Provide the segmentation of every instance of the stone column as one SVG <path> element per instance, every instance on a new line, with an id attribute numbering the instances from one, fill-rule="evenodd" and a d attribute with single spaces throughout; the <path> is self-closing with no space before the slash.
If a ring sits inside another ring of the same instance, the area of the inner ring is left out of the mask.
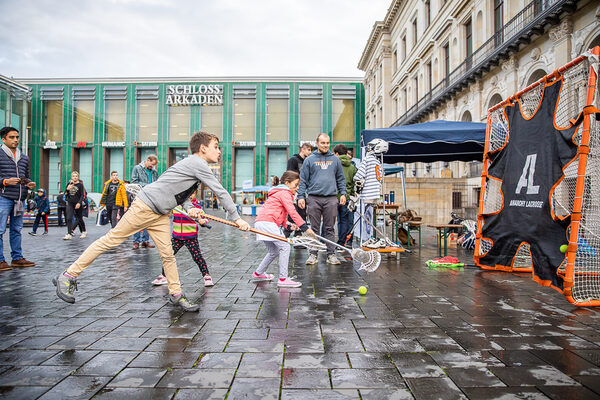
<path id="1" fill-rule="evenodd" d="M 509 96 L 515 93 L 519 90 L 518 75 L 518 61 L 515 54 L 512 54 L 509 58 L 502 63 L 502 69 L 505 74 L 505 78 L 504 81 L 509 92 Z"/>
<path id="2" fill-rule="evenodd" d="M 573 21 L 568 17 L 561 21 L 558 25 L 551 28 L 549 35 L 554 44 L 553 48 L 555 64 L 554 69 L 561 67 L 570 61 L 572 45 Z"/>

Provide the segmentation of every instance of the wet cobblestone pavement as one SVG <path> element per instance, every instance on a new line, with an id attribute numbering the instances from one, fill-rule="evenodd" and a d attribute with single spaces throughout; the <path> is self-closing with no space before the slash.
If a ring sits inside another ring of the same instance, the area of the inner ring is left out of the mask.
<path id="1" fill-rule="evenodd" d="M 215 223 L 211 231 L 201 230 L 200 243 L 216 286 L 205 290 L 200 272 L 185 248 L 177 254 L 184 291 L 201 305 L 199 313 L 183 313 L 166 302 L 167 287 L 153 287 L 150 283 L 160 272 L 160 261 L 156 249 L 131 250 L 131 240 L 100 258 L 80 276 L 76 304 L 70 305 L 58 299 L 50 279 L 75 259 L 86 246 L 106 231 L 106 227 L 90 226 L 88 239 L 60 240 L 65 228 L 51 228 L 50 236 L 22 237 L 26 257 L 38 263 L 37 267 L 0 272 L 0 398 L 23 399 L 279 399 L 512 399 L 600 399 L 600 309 L 572 307 L 557 291 L 535 285 L 529 275 L 486 272 L 468 268 L 461 270 L 428 270 L 423 262 L 438 255 L 433 242 L 407 256 L 385 258 L 376 273 L 359 273 L 349 260 L 338 266 L 326 265 L 323 253 L 317 266 L 305 266 L 306 250 L 293 250 L 290 270 L 304 285 L 297 289 L 278 289 L 275 283 L 252 283 L 249 276 L 266 251 L 252 236 Z M 365 297 L 357 292 L 362 284 L 369 288 Z M 469 257 L 459 253 L 459 258 L 468 261 Z M 268 271 L 277 272 L 276 263 Z"/>

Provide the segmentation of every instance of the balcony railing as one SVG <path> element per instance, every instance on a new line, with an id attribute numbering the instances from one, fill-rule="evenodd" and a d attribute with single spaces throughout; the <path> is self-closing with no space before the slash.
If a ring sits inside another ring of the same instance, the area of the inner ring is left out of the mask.
<path id="1" fill-rule="evenodd" d="M 531 34 L 543 35 L 545 23 L 557 24 L 559 20 L 559 14 L 566 9 L 574 10 L 577 2 L 576 0 L 535 0 L 525 6 L 522 10 L 468 57 L 456 68 L 452 71 L 414 104 L 400 117 L 391 126 L 397 126 L 416 122 L 426 113 L 430 111 L 442 102 L 444 98 L 462 89 L 493 67 L 499 64 L 500 59 L 508 57 L 509 53 L 517 51 L 521 43 L 529 43 Z"/>

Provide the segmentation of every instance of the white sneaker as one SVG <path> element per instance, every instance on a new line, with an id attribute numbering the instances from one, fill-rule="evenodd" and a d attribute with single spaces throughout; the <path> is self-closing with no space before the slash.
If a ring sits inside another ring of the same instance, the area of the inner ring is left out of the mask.
<path id="1" fill-rule="evenodd" d="M 330 254 L 327 259 L 327 263 L 330 264 L 337 265 L 341 264 L 340 260 L 334 255 L 336 254 Z"/>
<path id="2" fill-rule="evenodd" d="M 80 238 L 81 239 L 83 239 L 87 237 L 87 231 L 85 231 L 81 233 Z"/>
<path id="3" fill-rule="evenodd" d="M 309 258 L 306 260 L 306 264 L 309 265 L 317 264 L 318 262 L 318 260 L 317 255 L 313 254 L 310 254 Z"/>
<path id="4" fill-rule="evenodd" d="M 66 240 L 71 240 L 73 237 L 73 235 L 69 234 L 67 234 L 61 239 Z"/>
<path id="5" fill-rule="evenodd" d="M 368 240 L 362 243 L 361 242 L 361 247 L 365 247 L 372 248 L 369 246 L 371 246 L 376 243 L 376 239 L 372 238 L 369 238 Z"/>
<path id="6" fill-rule="evenodd" d="M 383 239 L 379 239 L 374 245 L 374 246 L 378 246 L 373 248 L 386 248 L 387 246 L 386 240 L 382 238 Z"/>

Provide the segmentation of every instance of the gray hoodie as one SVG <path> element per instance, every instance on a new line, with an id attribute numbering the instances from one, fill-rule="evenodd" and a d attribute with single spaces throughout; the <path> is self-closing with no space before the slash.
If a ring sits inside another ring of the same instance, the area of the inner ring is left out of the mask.
<path id="1" fill-rule="evenodd" d="M 189 199 L 190 195 L 197 190 L 200 183 L 206 184 L 215 194 L 225 209 L 229 213 L 229 217 L 234 220 L 240 218 L 235 205 L 231 197 L 212 173 L 207 162 L 199 156 L 193 154 L 178 162 L 165 171 L 156 181 L 142 188 L 137 196 L 155 212 L 159 214 L 167 214 L 178 205 L 182 205 L 186 211 L 193 207 Z"/>
<path id="2" fill-rule="evenodd" d="M 300 199 L 306 198 L 307 195 L 326 196 L 334 196 L 338 194 L 346 195 L 346 182 L 341 162 L 339 158 L 329 151 L 325 154 L 321 153 L 316 149 L 311 155 L 304 160 L 300 173 L 300 184 L 297 194 Z"/>

